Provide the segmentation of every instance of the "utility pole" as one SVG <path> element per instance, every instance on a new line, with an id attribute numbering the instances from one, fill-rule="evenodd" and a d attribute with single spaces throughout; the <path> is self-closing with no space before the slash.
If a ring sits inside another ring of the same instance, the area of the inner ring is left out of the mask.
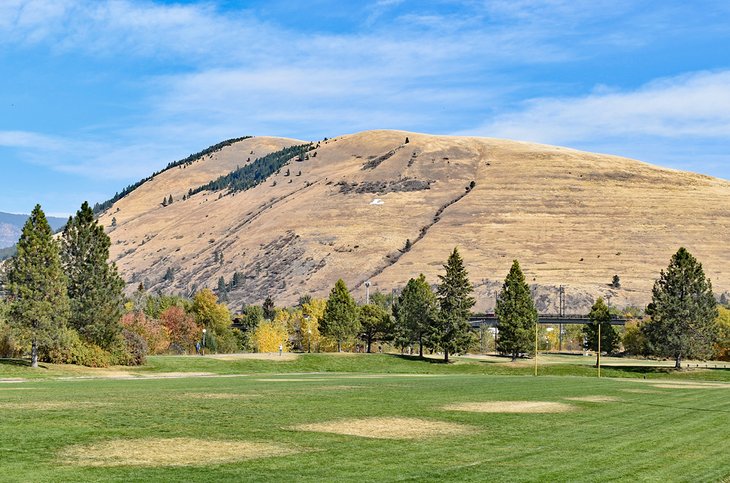
<path id="1" fill-rule="evenodd" d="M 601 354 L 601 324 L 599 321 L 598 326 L 598 343 L 597 362 L 597 366 L 598 378 L 602 377 L 601 376 L 600 358 Z"/>
<path id="2" fill-rule="evenodd" d="M 562 320 L 565 314 L 565 303 L 564 286 L 560 284 L 559 289 L 559 316 Z M 559 352 L 562 352 L 563 332 L 563 325 L 561 322 L 559 325 Z"/>

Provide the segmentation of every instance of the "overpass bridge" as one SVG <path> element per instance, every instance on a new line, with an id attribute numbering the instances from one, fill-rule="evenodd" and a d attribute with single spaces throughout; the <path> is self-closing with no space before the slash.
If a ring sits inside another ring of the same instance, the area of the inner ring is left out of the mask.
<path id="1" fill-rule="evenodd" d="M 557 325 L 586 324 L 590 323 L 589 315 L 578 315 L 542 314 L 538 314 L 538 323 L 542 325 Z M 473 328 L 490 327 L 498 327 L 498 319 L 495 314 L 473 314 L 470 318 L 469 322 Z M 628 319 L 624 317 L 611 316 L 611 325 L 617 325 L 621 326 L 625 325 Z"/>

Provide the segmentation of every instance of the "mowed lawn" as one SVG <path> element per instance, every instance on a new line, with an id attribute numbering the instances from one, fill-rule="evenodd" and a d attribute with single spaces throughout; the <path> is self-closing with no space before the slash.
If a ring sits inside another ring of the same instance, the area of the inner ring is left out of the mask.
<path id="1" fill-rule="evenodd" d="M 0 480 L 5 481 L 199 481 L 250 480 L 279 481 L 392 480 L 437 481 L 609 480 L 715 481 L 730 478 L 730 383 L 699 380 L 695 373 L 683 378 L 651 373 L 648 379 L 545 375 L 541 376 L 482 374 L 483 366 L 473 363 L 449 366 L 385 356 L 304 356 L 294 362 L 154 358 L 145 370 L 164 377 L 108 379 L 52 378 L 0 384 Z M 161 371 L 185 367 L 215 374 L 183 377 Z M 0 375 L 24 376 L 28 369 L 0 367 Z M 328 372 L 291 371 L 308 365 L 325 367 Z M 502 411 L 523 409 L 521 413 L 475 412 L 474 408 Z"/>

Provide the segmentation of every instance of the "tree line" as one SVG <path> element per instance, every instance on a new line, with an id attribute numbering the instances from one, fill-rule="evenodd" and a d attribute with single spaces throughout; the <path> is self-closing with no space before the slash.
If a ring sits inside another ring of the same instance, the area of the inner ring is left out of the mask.
<path id="1" fill-rule="evenodd" d="M 147 354 L 190 353 L 206 349 L 213 352 L 297 350 L 305 351 L 356 350 L 371 352 L 385 343 L 402 351 L 416 346 L 421 357 L 425 350 L 441 353 L 445 359 L 477 349 L 477 338 L 468 321 L 475 301 L 471 282 L 457 247 L 452 250 L 433 288 L 423 275 L 410 279 L 399 295 L 374 293 L 369 302 L 359 307 L 342 279 L 337 281 L 326 300 L 303 296 L 296 307 L 277 309 L 269 296 L 261 306 L 244 306 L 237 317 L 207 288 L 189 297 L 147 294 L 142 284 L 130 298 L 123 297 L 124 284 L 114 264 L 108 262 L 110 241 L 86 202 L 70 220 L 57 241 L 39 205 L 24 226 L 15 256 L 5 264 L 3 280 L 4 300 L 0 300 L 0 356 L 29 355 L 33 366 L 40 360 L 102 366 L 112 364 L 141 364 Z M 716 306 L 710 281 L 705 276 L 701 265 L 685 248 L 680 248 L 654 285 L 651 302 L 641 323 L 626 328 L 623 345 L 644 355 L 674 358 L 678 368 L 684 358 L 730 357 L 730 310 Z M 519 262 L 514 261 L 498 295 L 495 311 L 499 321 L 496 351 L 513 358 L 534 356 L 538 314 Z M 620 339 L 611 321 L 611 311 L 600 297 L 594 304 L 589 315 L 591 322 L 583 328 L 584 348 L 594 350 L 600 349 L 609 353 L 617 349 Z M 220 279 L 218 289 L 223 299 L 228 285 Z M 240 283 L 241 274 L 235 274 L 231 287 Z"/>
<path id="2" fill-rule="evenodd" d="M 222 141 L 194 154 L 191 154 L 185 158 L 171 162 L 163 169 L 155 172 L 151 175 L 139 181 L 128 186 L 121 191 L 116 193 L 110 199 L 103 202 L 94 204 L 93 211 L 96 215 L 108 209 L 115 203 L 158 175 L 166 171 L 175 167 L 183 167 L 191 164 L 196 160 L 202 157 L 216 152 L 235 143 L 251 138 L 253 136 L 243 136 Z"/>
<path id="3" fill-rule="evenodd" d="M 300 145 L 290 146 L 263 156 L 233 171 L 197 188 L 189 190 L 188 197 L 203 191 L 216 191 L 227 190 L 231 192 L 245 191 L 254 187 L 263 182 L 270 176 L 278 171 L 293 158 L 297 157 L 303 159 L 304 154 L 313 147 L 312 142 Z"/>

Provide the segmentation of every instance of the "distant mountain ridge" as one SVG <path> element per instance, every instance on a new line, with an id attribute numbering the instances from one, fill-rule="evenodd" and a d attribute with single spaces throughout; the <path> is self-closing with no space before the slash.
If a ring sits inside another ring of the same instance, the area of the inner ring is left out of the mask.
<path id="1" fill-rule="evenodd" d="M 132 292 L 141 284 L 149 291 L 189 294 L 204 287 L 223 287 L 230 307 L 261 302 L 270 295 L 279 306 L 295 304 L 302 294 L 325 298 L 338 278 L 343 278 L 358 299 L 364 300 L 366 280 L 371 292 L 397 290 L 422 272 L 430 283 L 437 283 L 447 256 L 458 245 L 474 285 L 478 311 L 494 311 L 495 296 L 514 259 L 519 259 L 541 312 L 558 313 L 561 285 L 569 313 L 587 313 L 598 295 L 615 307 L 645 306 L 651 298 L 652 283 L 681 245 L 701 260 L 717 294 L 730 293 L 730 270 L 726 246 L 730 235 L 730 181 L 653 166 L 635 160 L 538 144 L 489 138 L 426 135 L 402 131 L 369 131 L 317 141 L 304 151 L 290 149 L 307 143 L 301 140 L 258 136 L 238 141 L 153 177 L 114 202 L 99 217 L 112 239 L 111 255 Z M 611 284 L 614 275 L 620 276 L 620 288 Z"/>
<path id="2" fill-rule="evenodd" d="M 21 234 L 22 228 L 28 218 L 28 215 L 0 212 L 0 248 L 7 248 L 13 246 L 18 240 Z M 66 224 L 67 218 L 51 217 L 47 217 L 49 223 L 54 232 L 60 229 Z"/>

